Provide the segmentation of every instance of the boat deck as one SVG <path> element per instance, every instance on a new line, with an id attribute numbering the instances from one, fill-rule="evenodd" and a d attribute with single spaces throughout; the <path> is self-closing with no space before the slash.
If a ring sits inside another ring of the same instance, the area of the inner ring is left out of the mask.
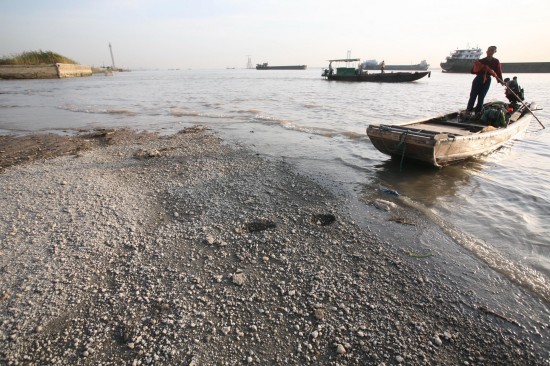
<path id="1" fill-rule="evenodd" d="M 479 132 L 487 126 L 481 124 L 469 122 L 460 122 L 455 119 L 453 120 L 441 120 L 430 122 L 421 122 L 398 126 L 391 126 L 392 129 L 406 131 L 410 131 L 407 133 L 411 133 L 411 129 L 415 129 L 415 133 L 426 135 L 446 134 L 450 136 L 461 136 L 474 134 Z"/>

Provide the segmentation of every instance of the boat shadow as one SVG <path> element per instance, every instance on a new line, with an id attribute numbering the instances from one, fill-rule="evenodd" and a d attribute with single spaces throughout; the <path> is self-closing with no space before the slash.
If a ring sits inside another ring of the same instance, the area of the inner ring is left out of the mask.
<path id="1" fill-rule="evenodd" d="M 376 190 L 372 190 L 373 185 L 382 188 L 387 188 L 398 192 L 400 196 L 404 197 L 428 207 L 433 207 L 439 200 L 455 196 L 460 189 L 470 184 L 472 176 L 479 174 L 485 165 L 483 161 L 475 159 L 465 161 L 439 169 L 435 169 L 431 166 L 415 163 L 408 161 L 401 162 L 401 159 L 392 158 L 374 166 L 375 171 L 373 184 L 369 185 L 371 193 L 363 192 L 369 195 L 380 195 Z"/>

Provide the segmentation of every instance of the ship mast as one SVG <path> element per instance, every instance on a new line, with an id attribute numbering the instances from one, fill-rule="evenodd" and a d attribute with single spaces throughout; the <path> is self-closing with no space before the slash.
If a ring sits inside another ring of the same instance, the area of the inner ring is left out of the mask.
<path id="1" fill-rule="evenodd" d="M 115 69 L 115 63 L 113 54 L 112 49 L 111 43 L 109 43 L 109 47 L 112 61 L 112 68 Z"/>

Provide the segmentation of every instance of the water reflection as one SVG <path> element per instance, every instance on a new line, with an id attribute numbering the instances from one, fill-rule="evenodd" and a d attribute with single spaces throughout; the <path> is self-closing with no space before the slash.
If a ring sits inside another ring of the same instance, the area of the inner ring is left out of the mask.
<path id="1" fill-rule="evenodd" d="M 470 184 L 470 179 L 473 174 L 479 174 L 483 166 L 483 163 L 475 160 L 463 162 L 459 164 L 448 166 L 442 169 L 435 169 L 430 166 L 412 163 L 405 161 L 402 165 L 400 159 L 388 159 L 388 160 L 374 166 L 375 171 L 373 184 L 377 184 L 381 186 L 393 189 L 397 191 L 402 195 L 427 207 L 431 207 L 436 206 L 437 202 L 448 197 L 455 196 L 460 189 Z"/>

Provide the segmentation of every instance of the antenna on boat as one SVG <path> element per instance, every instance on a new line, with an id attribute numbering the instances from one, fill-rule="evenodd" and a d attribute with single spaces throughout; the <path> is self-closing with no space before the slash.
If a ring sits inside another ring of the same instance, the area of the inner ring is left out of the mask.
<path id="1" fill-rule="evenodd" d="M 115 63 L 113 54 L 112 49 L 111 43 L 109 43 L 109 47 L 112 61 L 112 68 L 115 69 Z"/>
<path id="2" fill-rule="evenodd" d="M 348 50 L 347 53 L 347 57 L 346 57 L 348 60 L 351 59 L 351 50 Z M 347 61 L 346 67 L 349 67 L 350 61 Z"/>

